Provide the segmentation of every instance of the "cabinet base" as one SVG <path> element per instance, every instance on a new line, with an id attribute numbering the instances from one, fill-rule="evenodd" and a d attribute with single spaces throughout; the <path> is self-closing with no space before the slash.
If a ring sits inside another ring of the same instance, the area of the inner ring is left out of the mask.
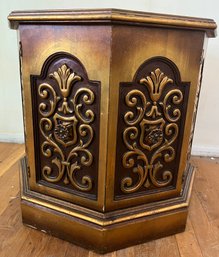
<path id="1" fill-rule="evenodd" d="M 28 187 L 27 180 L 26 163 L 24 158 L 21 162 L 22 170 L 22 183 L 21 204 L 23 223 L 28 226 L 39 230 L 97 252 L 101 253 L 105 253 L 166 236 L 184 231 L 188 212 L 188 208 L 194 176 L 194 170 L 192 166 L 189 166 L 184 182 L 182 192 L 179 197 L 125 209 L 118 211 L 114 211 L 104 214 L 71 204 L 65 205 L 65 202 L 51 197 L 45 196 L 39 193 L 31 191 Z"/>

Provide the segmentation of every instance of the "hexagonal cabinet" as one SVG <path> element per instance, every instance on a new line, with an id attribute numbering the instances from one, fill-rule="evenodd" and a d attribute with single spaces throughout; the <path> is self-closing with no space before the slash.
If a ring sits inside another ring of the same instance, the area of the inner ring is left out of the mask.
<path id="1" fill-rule="evenodd" d="M 185 228 L 194 172 L 189 160 L 201 80 L 205 49 L 207 38 L 215 36 L 216 23 L 211 20 L 110 9 L 98 10 L 12 12 L 9 16 L 11 29 L 17 29 L 19 33 L 21 83 L 22 87 L 26 150 L 26 156 L 22 161 L 21 207 L 24 224 L 31 226 L 66 240 L 103 253 L 179 232 Z"/>

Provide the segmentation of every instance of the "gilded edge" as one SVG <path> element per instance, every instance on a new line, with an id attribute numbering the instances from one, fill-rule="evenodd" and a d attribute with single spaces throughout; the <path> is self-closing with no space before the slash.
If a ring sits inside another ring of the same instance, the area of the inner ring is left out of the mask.
<path id="1" fill-rule="evenodd" d="M 10 13 L 8 17 L 9 23 L 11 29 L 17 29 L 19 24 L 19 23 L 38 22 L 48 21 L 57 22 L 61 21 L 64 22 L 81 22 L 79 21 L 88 22 L 111 22 L 126 22 L 141 23 L 151 25 L 160 25 L 170 27 L 181 27 L 185 28 L 194 29 L 205 30 L 209 38 L 210 37 L 216 37 L 216 30 L 217 26 L 213 19 L 205 19 L 179 16 L 156 14 L 144 12 L 137 12 L 125 10 L 107 9 L 102 9 L 90 10 L 59 10 L 37 11 L 15 11 Z"/>
<path id="2" fill-rule="evenodd" d="M 188 173 L 189 173 L 185 179 L 184 187 L 182 191 L 181 196 L 172 200 L 177 200 L 176 204 L 172 204 L 168 200 L 164 201 L 161 201 L 161 206 L 165 207 L 163 207 L 149 210 L 127 215 L 122 217 L 115 218 L 114 216 L 110 219 L 104 221 L 104 215 L 102 219 L 98 218 L 90 217 L 82 213 L 79 213 L 53 204 L 27 195 L 29 190 L 27 187 L 27 178 L 25 174 L 26 172 L 26 168 L 23 160 L 22 159 L 21 167 L 22 177 L 21 175 L 23 181 L 21 183 L 22 186 L 21 199 L 22 200 L 36 204 L 41 206 L 47 208 L 81 219 L 85 221 L 90 222 L 103 227 L 123 222 L 149 216 L 163 213 L 173 211 L 178 209 L 187 208 L 189 204 L 191 196 L 193 181 L 194 181 L 195 169 L 190 166 Z M 165 202 L 168 203 L 164 206 Z M 131 209 L 134 210 L 134 208 Z"/>

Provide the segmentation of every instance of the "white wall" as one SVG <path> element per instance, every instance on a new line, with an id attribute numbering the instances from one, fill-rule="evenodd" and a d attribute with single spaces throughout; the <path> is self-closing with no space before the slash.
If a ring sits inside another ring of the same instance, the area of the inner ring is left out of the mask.
<path id="1" fill-rule="evenodd" d="M 0 141 L 23 142 L 23 131 L 21 101 L 19 78 L 19 71 L 18 56 L 16 32 L 8 28 L 7 16 L 12 10 L 43 9 L 55 9 L 66 8 L 70 9 L 79 8 L 117 8 L 162 13 L 200 17 L 213 18 L 219 24 L 219 0 L 186 0 L 182 1 L 166 0 L 113 0 L 109 1 L 99 0 L 82 0 L 78 1 L 70 0 L 39 0 L 35 1 L 27 0 L 11 0 L 9 1 L 1 0 L 0 5 Z M 217 74 L 219 65 L 219 36 L 218 38 L 209 40 L 204 72 L 199 108 L 195 133 L 193 148 L 193 153 L 205 155 L 215 155 L 219 156 L 219 138 L 218 134 L 219 122 L 219 107 L 217 103 L 219 99 L 219 90 Z"/>

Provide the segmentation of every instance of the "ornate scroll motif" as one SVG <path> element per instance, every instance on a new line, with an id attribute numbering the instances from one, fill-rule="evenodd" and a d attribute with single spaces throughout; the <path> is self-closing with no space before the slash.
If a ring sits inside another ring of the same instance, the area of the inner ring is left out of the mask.
<path id="1" fill-rule="evenodd" d="M 183 107 L 183 103 L 188 101 L 184 97 L 184 88 L 172 69 L 173 66 L 171 61 L 165 59 L 165 62 L 157 62 L 157 67 L 153 63 L 154 70 L 147 72 L 150 67 L 150 62 L 143 65 L 135 77 L 134 83 L 135 89 L 129 90 L 130 86 L 124 86 L 128 83 L 120 83 L 123 88 L 124 100 L 123 109 L 124 125 L 119 127 L 122 128 L 121 132 L 123 136 L 124 151 L 122 157 L 122 167 L 129 170 L 129 175 L 121 176 L 120 189 L 124 194 L 137 192 L 139 191 L 144 192 L 144 188 L 148 190 L 165 187 L 173 184 L 174 177 L 176 170 L 174 163 L 178 161 L 177 144 L 179 141 L 179 132 L 182 124 L 181 117 L 184 111 Z M 161 70 L 163 66 L 165 71 Z M 169 61 L 171 65 L 168 67 Z"/>
<path id="2" fill-rule="evenodd" d="M 41 178 L 50 183 L 64 185 L 71 185 L 75 189 L 84 192 L 90 192 L 93 188 L 93 179 L 91 175 L 85 174 L 85 167 L 92 167 L 94 155 L 90 149 L 94 138 L 94 131 L 93 124 L 97 119 L 93 107 L 95 104 L 95 93 L 88 87 L 89 83 L 83 69 L 81 68 L 81 74 L 73 70 L 74 64 L 72 68 L 68 67 L 69 59 L 63 58 L 65 61 L 60 60 L 59 67 L 56 62 L 56 67 L 52 69 L 51 63 L 47 75 L 47 79 L 38 84 L 38 95 L 39 125 L 41 148 L 41 153 L 44 158 L 41 158 Z M 80 69 L 76 66 L 77 71 Z M 37 81 L 42 81 L 38 79 Z"/>

